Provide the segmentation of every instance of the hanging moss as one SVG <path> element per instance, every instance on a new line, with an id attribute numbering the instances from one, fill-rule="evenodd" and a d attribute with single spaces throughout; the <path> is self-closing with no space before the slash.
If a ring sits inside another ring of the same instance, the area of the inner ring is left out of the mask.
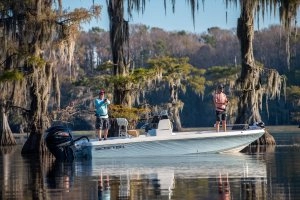
<path id="1" fill-rule="evenodd" d="M 23 73 L 20 72 L 16 70 L 7 70 L 9 71 L 4 71 L 0 76 L 0 82 L 7 81 L 15 81 L 22 80 L 24 77 Z"/>

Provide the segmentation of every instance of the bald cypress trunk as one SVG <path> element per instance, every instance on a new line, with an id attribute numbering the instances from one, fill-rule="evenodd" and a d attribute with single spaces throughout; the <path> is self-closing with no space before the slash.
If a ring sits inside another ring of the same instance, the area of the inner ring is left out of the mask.
<path id="1" fill-rule="evenodd" d="M 30 134 L 28 139 L 24 145 L 22 150 L 22 154 L 34 154 L 47 152 L 47 150 L 42 136 L 46 129 L 50 126 L 50 122 L 48 116 L 48 111 L 47 111 L 50 94 L 52 74 L 52 65 L 46 64 L 42 66 L 31 66 L 33 71 L 32 76 L 29 76 L 28 80 L 28 84 L 30 84 L 30 88 L 29 88 L 31 99 L 30 109 L 29 114 L 29 122 Z"/>
<path id="2" fill-rule="evenodd" d="M 5 110 L 4 106 L 1 107 L 2 119 L 2 129 L 0 131 L 0 146 L 5 146 L 16 145 L 16 141 L 13 135 L 9 125 L 8 123 L 7 114 L 5 111 Z"/>
<path id="3" fill-rule="evenodd" d="M 125 50 L 126 45 L 128 45 L 129 35 L 129 28 L 128 21 L 123 20 L 124 14 L 124 1 L 109 0 L 108 11 L 110 22 L 110 35 L 111 47 L 112 51 L 114 75 L 117 76 L 127 76 L 129 73 L 129 67 L 130 65 L 128 57 Z M 115 83 L 114 90 L 114 104 L 122 105 L 131 107 L 131 89 L 129 85 L 120 83 Z"/>
<path id="4" fill-rule="evenodd" d="M 7 146 L 16 145 L 16 141 L 11 130 L 10 126 L 8 122 L 8 116 L 11 111 L 13 103 L 14 101 L 15 103 L 14 97 L 15 95 L 20 89 L 14 81 L 8 81 L 6 82 L 0 82 L 1 97 L 0 98 L 0 110 L 1 118 L 0 122 L 2 122 L 0 132 L 0 146 Z"/>
<path id="5" fill-rule="evenodd" d="M 253 15 L 254 10 L 257 5 L 257 1 L 242 1 L 241 10 L 241 15 L 238 20 L 237 33 L 240 43 L 241 47 L 242 63 L 242 68 L 240 77 L 237 81 L 237 84 L 239 93 L 238 112 L 235 124 L 251 124 L 254 122 L 261 122 L 260 108 L 263 92 L 262 86 L 260 82 L 260 76 L 261 70 L 255 63 L 253 52 L 254 25 L 254 13 Z M 268 142 L 270 145 L 275 143 L 274 139 L 267 131 L 263 137 L 264 138 L 262 142 L 256 142 L 260 144 Z"/>
<path id="6" fill-rule="evenodd" d="M 182 128 L 181 121 L 179 113 L 183 106 L 183 102 L 179 101 L 175 104 L 170 104 L 170 107 L 169 108 L 171 116 L 170 116 L 173 123 L 173 131 L 182 131 Z"/>
<path id="7" fill-rule="evenodd" d="M 22 149 L 22 155 L 31 154 L 38 154 L 43 153 L 47 151 L 46 145 L 44 144 L 43 135 L 44 131 L 48 128 L 50 124 L 48 116 L 48 104 L 50 95 L 50 91 L 52 83 L 52 65 L 47 63 L 44 59 L 42 55 L 43 50 L 45 44 L 47 44 L 47 40 L 48 32 L 43 32 L 46 25 L 51 25 L 46 22 L 39 21 L 39 19 L 43 13 L 51 9 L 51 5 L 41 0 L 37 0 L 34 4 L 36 12 L 34 16 L 37 22 L 31 21 L 28 22 L 27 26 L 32 28 L 32 37 L 30 41 L 31 43 L 29 51 L 31 57 L 28 58 L 27 67 L 31 73 L 27 78 L 28 90 L 31 98 L 29 113 L 29 124 L 30 134 Z"/>
<path id="8" fill-rule="evenodd" d="M 170 111 L 171 119 L 173 123 L 173 131 L 182 131 L 182 128 L 180 116 L 179 114 L 182 109 L 184 105 L 184 103 L 178 99 L 178 86 L 175 84 L 169 84 L 170 96 L 170 102 L 168 105 L 168 110 Z"/>
<path id="9" fill-rule="evenodd" d="M 240 100 L 238 104 L 238 114 L 236 119 L 236 123 L 252 123 L 256 121 L 261 121 L 261 117 L 259 111 L 259 96 L 262 92 L 261 86 L 259 81 L 260 75 L 259 68 L 255 64 L 253 53 L 253 39 L 254 35 L 253 12 L 256 4 L 254 2 L 256 1 L 243 1 L 241 15 L 238 21 L 238 28 L 237 26 L 238 37 L 240 41 L 241 48 L 242 62 L 242 68 L 240 77 L 238 81 L 238 86 L 240 90 Z"/>

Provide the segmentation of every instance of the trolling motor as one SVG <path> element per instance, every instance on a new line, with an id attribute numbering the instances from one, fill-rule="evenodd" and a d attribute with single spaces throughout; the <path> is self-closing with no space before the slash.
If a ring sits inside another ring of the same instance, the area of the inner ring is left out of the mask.
<path id="1" fill-rule="evenodd" d="M 252 125 L 248 124 L 233 124 L 232 129 L 233 130 L 240 130 L 255 129 L 264 129 L 265 127 L 265 126 L 264 122 L 260 121 L 262 122 L 254 122 Z M 227 125 L 228 127 L 231 125 Z"/>
<path id="2" fill-rule="evenodd" d="M 86 142 L 90 142 L 87 136 L 82 136 L 74 140 L 71 133 L 71 130 L 67 127 L 61 125 L 57 125 L 51 127 L 46 130 L 45 142 L 47 147 L 52 154 L 54 155 L 57 160 L 62 161 L 73 161 L 75 158 L 80 157 L 84 157 L 89 158 L 88 154 L 86 154 L 85 147 L 80 144 L 82 144 Z"/>

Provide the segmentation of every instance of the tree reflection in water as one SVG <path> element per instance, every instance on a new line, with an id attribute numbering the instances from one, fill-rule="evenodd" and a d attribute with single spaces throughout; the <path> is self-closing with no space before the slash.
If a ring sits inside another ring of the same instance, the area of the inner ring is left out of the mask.
<path id="1" fill-rule="evenodd" d="M 46 175 L 47 181 L 46 179 L 48 188 L 53 189 L 59 189 L 65 191 L 63 192 L 68 192 L 70 191 L 70 187 L 72 187 L 74 174 L 74 163 L 62 162 L 57 161 L 55 160 L 50 164 L 50 168 Z"/>

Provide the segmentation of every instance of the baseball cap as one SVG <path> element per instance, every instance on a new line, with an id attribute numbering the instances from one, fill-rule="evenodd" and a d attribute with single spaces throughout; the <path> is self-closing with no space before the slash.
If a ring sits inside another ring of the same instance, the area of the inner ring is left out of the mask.
<path id="1" fill-rule="evenodd" d="M 100 90 L 99 94 L 104 94 L 106 92 L 104 90 Z"/>

